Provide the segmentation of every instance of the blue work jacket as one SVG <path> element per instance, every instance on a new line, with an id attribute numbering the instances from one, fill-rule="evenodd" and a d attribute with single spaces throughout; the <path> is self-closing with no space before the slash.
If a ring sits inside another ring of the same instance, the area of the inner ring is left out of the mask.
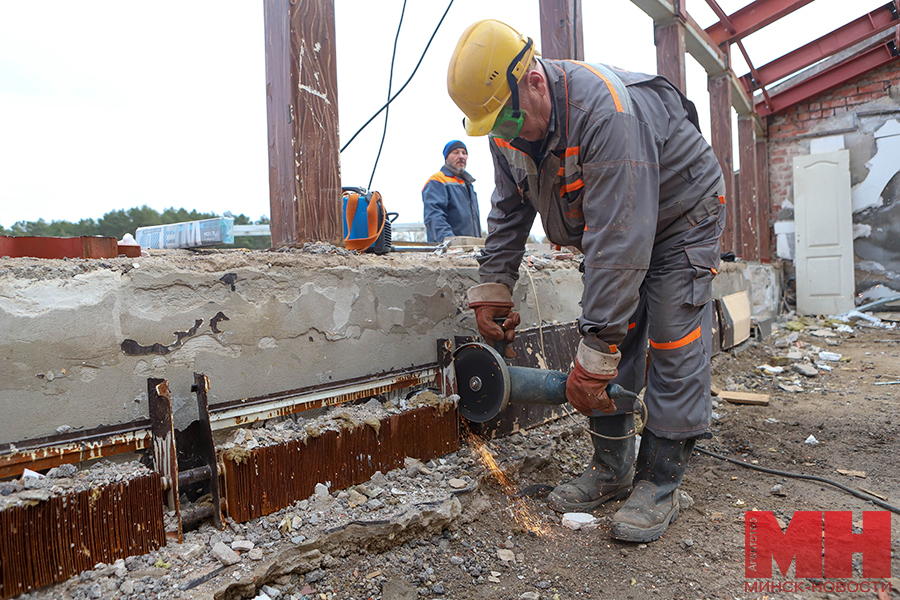
<path id="1" fill-rule="evenodd" d="M 474 179 L 464 170 L 461 177 L 457 176 L 445 165 L 441 170 L 430 177 L 422 191 L 424 210 L 424 221 L 427 233 L 427 242 L 442 242 L 445 237 L 464 236 L 481 237 L 480 218 L 476 195 L 472 183 Z"/>

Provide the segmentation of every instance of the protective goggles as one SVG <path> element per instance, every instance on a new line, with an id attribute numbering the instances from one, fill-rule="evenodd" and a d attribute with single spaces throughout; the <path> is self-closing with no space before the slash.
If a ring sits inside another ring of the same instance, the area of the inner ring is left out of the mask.
<path id="1" fill-rule="evenodd" d="M 524 47 L 512 61 L 508 67 L 506 74 L 507 81 L 511 91 L 512 105 L 505 105 L 500 111 L 490 132 L 491 136 L 507 139 L 512 139 L 518 136 L 523 127 L 526 114 L 519 106 L 518 83 L 514 73 L 516 67 L 531 47 L 533 42 L 530 37 Z"/>

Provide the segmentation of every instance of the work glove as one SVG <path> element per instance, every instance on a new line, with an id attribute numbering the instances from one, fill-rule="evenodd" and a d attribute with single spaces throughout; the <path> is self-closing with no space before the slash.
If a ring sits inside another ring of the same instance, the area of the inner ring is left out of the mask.
<path id="1" fill-rule="evenodd" d="M 588 416 L 592 416 L 595 409 L 605 413 L 613 413 L 616 409 L 615 403 L 606 392 L 607 385 L 618 374 L 617 367 L 621 358 L 621 353 L 617 350 L 613 352 L 599 350 L 591 346 L 605 347 L 609 351 L 608 345 L 592 336 L 591 345 L 586 344 L 584 338 L 580 341 L 575 360 L 575 367 L 568 377 L 566 385 L 566 398 L 575 409 Z"/>
<path id="2" fill-rule="evenodd" d="M 514 306 L 509 288 L 504 283 L 484 283 L 473 287 L 468 290 L 468 304 L 475 312 L 478 330 L 482 337 L 490 343 L 495 341 L 506 340 L 506 358 L 514 358 L 516 355 L 509 345 L 515 340 L 515 328 L 520 324 L 521 320 L 519 313 L 511 310 Z M 494 320 L 504 319 L 501 326 Z"/>

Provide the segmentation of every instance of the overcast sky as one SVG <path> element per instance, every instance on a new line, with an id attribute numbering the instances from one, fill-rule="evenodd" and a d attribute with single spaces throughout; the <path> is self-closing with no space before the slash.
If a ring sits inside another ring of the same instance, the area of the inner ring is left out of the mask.
<path id="1" fill-rule="evenodd" d="M 269 212 L 264 42 L 262 2 L 249 0 L 126 2 L 119 0 L 42 1 L 0 0 L 0 224 L 8 228 L 16 221 L 97 219 L 109 211 L 147 205 L 160 211 L 170 207 L 207 212 L 245 214 L 255 220 Z M 386 140 L 372 186 L 381 192 L 388 210 L 400 213 L 399 223 L 422 221 L 421 187 L 443 163 L 441 149 L 451 138 L 466 141 L 484 222 L 494 179 L 485 138 L 465 138 L 460 112 L 445 93 L 448 58 L 464 28 L 478 19 L 501 19 L 540 42 L 538 0 L 455 0 L 413 81 L 391 106 Z M 338 96 L 342 146 L 386 100 L 392 48 L 403 0 L 336 0 Z M 586 59 L 637 71 L 656 72 L 652 22 L 628 0 L 583 0 Z M 745 40 L 755 66 L 765 63 L 883 4 L 883 0 L 818 0 Z M 394 91 L 407 80 L 449 0 L 409 0 L 401 31 L 393 81 Z M 383 113 L 341 155 L 342 185 L 365 186 L 369 182 L 384 124 Z M 698 106 L 705 134 L 709 133 L 706 76 L 695 62 L 688 60 L 688 95 Z M 703 27 L 716 20 L 703 0 L 688 0 L 687 9 Z M 719 0 L 728 14 L 747 4 L 748 0 Z M 735 47 L 733 54 L 738 76 L 747 70 Z"/>

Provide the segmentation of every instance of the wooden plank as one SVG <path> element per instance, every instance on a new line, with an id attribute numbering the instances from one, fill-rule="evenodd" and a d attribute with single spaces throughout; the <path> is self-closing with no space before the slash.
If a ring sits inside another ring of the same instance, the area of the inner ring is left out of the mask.
<path id="1" fill-rule="evenodd" d="M 342 245 L 341 188 L 339 164 L 339 135 L 334 0 L 307 0 L 303 2 L 291 2 L 290 10 L 291 94 L 293 113 L 294 159 L 296 163 L 296 202 L 298 241 L 322 241 Z"/>
<path id="2" fill-rule="evenodd" d="M 723 390 L 719 392 L 718 397 L 723 400 L 736 404 L 743 404 L 767 406 L 769 403 L 769 395 L 743 392 L 727 391 Z"/>

